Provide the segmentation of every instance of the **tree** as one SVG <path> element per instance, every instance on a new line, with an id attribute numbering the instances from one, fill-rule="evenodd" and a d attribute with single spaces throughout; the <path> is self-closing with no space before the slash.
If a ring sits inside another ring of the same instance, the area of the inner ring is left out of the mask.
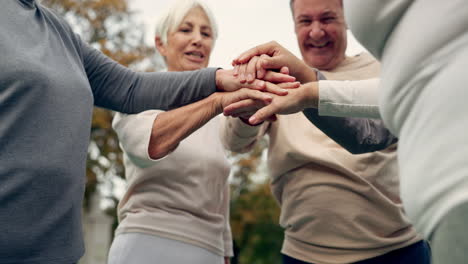
<path id="1" fill-rule="evenodd" d="M 232 196 L 231 205 L 231 225 L 235 248 L 235 256 L 231 264 L 272 264 L 281 263 L 281 258 L 280 251 L 283 238 L 283 229 L 277 224 L 281 210 L 271 194 L 269 184 L 266 175 L 267 171 L 260 171 L 265 162 L 262 158 L 266 153 L 266 148 L 268 144 L 267 139 L 264 138 L 258 142 L 252 151 L 246 154 L 232 154 L 230 159 L 234 162 L 231 189 Z M 259 183 L 252 181 L 252 178 L 257 174 L 263 174 L 264 181 Z"/>

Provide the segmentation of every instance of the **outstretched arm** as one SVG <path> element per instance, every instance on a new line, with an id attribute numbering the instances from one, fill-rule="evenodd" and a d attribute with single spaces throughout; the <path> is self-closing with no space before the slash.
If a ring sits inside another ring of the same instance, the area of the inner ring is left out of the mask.
<path id="1" fill-rule="evenodd" d="M 272 103 L 258 110 L 254 115 L 250 117 L 249 122 L 253 125 L 260 123 L 270 116 L 276 114 L 290 114 L 303 111 L 307 118 L 318 128 L 339 144 L 352 153 L 357 154 L 375 151 L 384 149 L 397 141 L 397 138 L 390 133 L 381 120 L 376 119 L 345 117 L 341 117 L 319 116 L 317 108 L 319 107 L 319 83 L 313 82 L 302 85 L 296 89 L 290 90 L 288 95 L 281 97 L 274 96 Z M 237 116 L 241 114 L 244 108 L 251 108 L 252 100 L 246 100 L 230 105 L 224 109 L 224 114 L 227 115 Z M 366 113 L 366 110 L 360 107 L 358 113 Z M 340 87 L 335 87 L 335 89 L 340 89 Z"/>
<path id="2" fill-rule="evenodd" d="M 215 93 L 205 99 L 181 108 L 159 114 L 154 121 L 148 148 L 148 153 L 151 158 L 156 159 L 163 157 L 175 149 L 181 140 L 187 137 L 214 117 L 222 112 L 224 107 L 230 104 L 241 100 L 250 99 L 258 100 L 268 104 L 272 99 L 270 95 L 259 91 L 244 88 L 234 92 Z"/>
<path id="3" fill-rule="evenodd" d="M 352 154 L 359 154 L 382 150 L 397 142 L 398 138 L 391 134 L 380 119 L 355 118 L 349 117 L 343 117 L 321 116 L 318 115 L 318 110 L 313 108 L 308 108 L 303 111 L 304 115 L 318 128 L 328 136 Z"/>

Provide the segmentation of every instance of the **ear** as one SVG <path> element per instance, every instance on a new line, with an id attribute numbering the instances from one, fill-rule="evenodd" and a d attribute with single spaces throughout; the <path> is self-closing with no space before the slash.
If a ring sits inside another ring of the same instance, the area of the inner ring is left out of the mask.
<path id="1" fill-rule="evenodd" d="M 162 42 L 161 38 L 158 36 L 156 36 L 155 39 L 155 45 L 160 54 L 164 57 L 166 57 L 166 48 Z"/>

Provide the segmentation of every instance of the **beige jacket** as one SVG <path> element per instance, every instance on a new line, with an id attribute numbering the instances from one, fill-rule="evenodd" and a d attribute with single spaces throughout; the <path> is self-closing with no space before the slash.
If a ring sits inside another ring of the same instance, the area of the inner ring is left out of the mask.
<path id="1" fill-rule="evenodd" d="M 268 162 L 272 192 L 281 206 L 280 224 L 285 230 L 285 239 L 283 244 L 282 253 L 307 262 L 326 264 L 337 264 L 350 263 L 384 254 L 395 249 L 401 248 L 421 240 L 405 216 L 399 196 L 399 181 L 395 145 L 386 150 L 367 154 L 352 155 L 329 138 L 318 129 L 301 113 L 291 115 L 279 116 L 276 122 L 263 124 L 255 127 L 246 125 L 238 119 L 228 118 L 222 132 L 222 142 L 229 150 L 241 152 L 249 150 L 255 143 L 257 139 L 265 134 L 269 135 Z M 328 80 L 354 80 L 375 78 L 379 71 L 379 64 L 369 54 L 361 54 L 352 58 L 348 58 L 332 72 L 323 72 Z"/>

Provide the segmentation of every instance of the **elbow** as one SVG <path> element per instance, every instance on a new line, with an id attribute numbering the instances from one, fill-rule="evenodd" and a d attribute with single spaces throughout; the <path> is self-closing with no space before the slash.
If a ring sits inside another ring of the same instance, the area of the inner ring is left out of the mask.
<path id="1" fill-rule="evenodd" d="M 149 157 L 154 160 L 160 159 L 167 155 L 170 152 L 157 148 L 159 149 L 149 149 L 148 152 Z"/>
<path id="2" fill-rule="evenodd" d="M 233 143 L 235 142 L 227 142 L 222 140 L 222 143 L 225 149 L 234 153 L 240 153 L 238 154 L 246 153 L 252 150 L 255 144 L 255 141 L 249 144 L 242 144 L 239 142 Z"/>
<path id="3" fill-rule="evenodd" d="M 150 144 L 148 148 L 148 155 L 151 159 L 156 160 L 160 159 L 166 156 L 172 152 L 177 148 L 178 144 L 171 145 L 167 144 L 159 144 L 161 145 L 155 144 Z"/>
<path id="4" fill-rule="evenodd" d="M 358 154 L 362 154 L 366 153 L 365 149 L 363 147 L 360 143 L 354 144 L 347 144 L 343 142 L 337 142 L 340 146 L 350 153 L 354 155 Z"/>

